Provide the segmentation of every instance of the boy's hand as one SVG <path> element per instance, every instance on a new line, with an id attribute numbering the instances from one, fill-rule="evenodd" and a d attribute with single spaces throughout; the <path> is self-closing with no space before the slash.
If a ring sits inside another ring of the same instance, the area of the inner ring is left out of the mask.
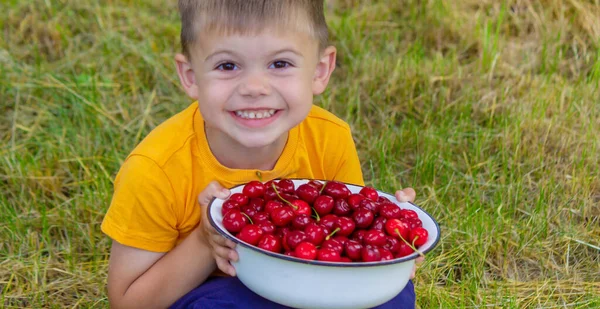
<path id="1" fill-rule="evenodd" d="M 208 219 L 207 206 L 213 198 L 226 199 L 230 194 L 230 190 L 223 188 L 218 182 L 213 181 L 199 194 L 198 201 L 202 208 L 202 216 L 199 228 L 203 239 L 209 246 L 212 250 L 213 256 L 219 269 L 228 275 L 235 276 L 235 270 L 229 261 L 237 261 L 238 257 L 237 253 L 234 249 L 236 244 L 232 241 L 224 237 L 215 230 Z"/>
<path id="2" fill-rule="evenodd" d="M 416 193 L 414 189 L 410 188 L 404 188 L 406 189 L 396 191 L 395 196 L 399 202 L 414 202 L 416 195 Z M 410 278 L 411 279 L 415 278 L 416 265 L 422 263 L 424 259 L 423 257 L 420 257 L 416 259 L 416 263 L 411 273 Z"/>

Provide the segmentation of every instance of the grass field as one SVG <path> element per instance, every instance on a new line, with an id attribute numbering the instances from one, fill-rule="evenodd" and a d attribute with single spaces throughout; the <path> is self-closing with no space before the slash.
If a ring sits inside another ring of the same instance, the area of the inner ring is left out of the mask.
<path id="1" fill-rule="evenodd" d="M 417 189 L 417 202 L 439 220 L 443 234 L 441 243 L 418 270 L 415 279 L 419 308 L 600 308 L 600 67 L 600 0 L 497 1 L 487 0 L 388 0 L 374 1 L 330 0 L 328 14 L 334 44 L 339 48 L 339 65 L 327 92 L 315 101 L 351 123 L 368 183 L 387 191 L 409 185 Z M 175 1 L 142 1 L 10 0 L 0 2 L 0 239 L 0 308 L 108 308 L 105 289 L 109 241 L 98 228 L 112 196 L 112 181 L 123 159 L 151 129 L 190 103 L 179 86 L 172 56 L 178 49 L 179 24 Z"/>

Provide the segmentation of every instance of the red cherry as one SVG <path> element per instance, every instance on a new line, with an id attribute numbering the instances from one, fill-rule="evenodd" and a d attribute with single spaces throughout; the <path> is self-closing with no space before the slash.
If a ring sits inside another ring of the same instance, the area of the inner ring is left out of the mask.
<path id="1" fill-rule="evenodd" d="M 380 249 L 381 259 L 381 261 L 387 260 L 391 260 L 394 259 L 394 255 L 388 250 L 384 249 Z"/>
<path id="2" fill-rule="evenodd" d="M 359 208 L 363 208 L 369 210 L 375 214 L 377 214 L 378 213 L 380 208 L 380 204 L 369 199 L 365 199 L 361 201 L 359 205 Z"/>
<path id="3" fill-rule="evenodd" d="M 307 183 L 308 184 L 303 184 L 298 187 L 296 191 L 296 195 L 301 199 L 310 204 L 313 204 L 316 199 L 317 199 L 319 195 L 319 191 L 314 187 L 310 185 Z"/>
<path id="4" fill-rule="evenodd" d="M 345 256 L 343 256 L 340 258 L 340 262 L 349 263 L 353 262 L 352 261 L 351 259 Z"/>
<path id="5" fill-rule="evenodd" d="M 283 207 L 283 203 L 277 200 L 270 200 L 266 202 L 264 209 L 268 214 L 271 214 L 273 211 L 274 210 L 278 208 Z"/>
<path id="6" fill-rule="evenodd" d="M 380 210 L 380 215 L 388 219 L 399 219 L 402 217 L 401 214 L 401 210 L 397 205 L 389 203 L 385 203 L 381 205 Z"/>
<path id="7" fill-rule="evenodd" d="M 374 214 L 370 210 L 363 208 L 359 209 L 353 213 L 352 217 L 356 224 L 356 227 L 361 228 L 367 228 L 370 226 L 374 219 Z"/>
<path id="8" fill-rule="evenodd" d="M 341 261 L 341 257 L 339 252 L 330 249 L 322 248 L 317 251 L 317 259 L 323 261 L 335 262 L 339 262 Z"/>
<path id="9" fill-rule="evenodd" d="M 334 230 L 338 220 L 338 216 L 337 216 L 333 214 L 329 214 L 324 216 L 323 216 L 319 222 L 327 231 L 327 233 L 330 233 Z"/>
<path id="10" fill-rule="evenodd" d="M 392 203 L 389 199 L 383 196 L 379 196 L 377 200 L 378 202 L 383 204 L 384 203 Z"/>
<path id="11" fill-rule="evenodd" d="M 265 201 L 277 200 L 278 198 L 276 191 L 270 186 L 268 186 L 265 191 L 264 196 Z"/>
<path id="12" fill-rule="evenodd" d="M 387 220 L 386 218 L 382 217 L 376 217 L 370 227 L 370 229 L 380 230 L 384 230 L 385 224 Z"/>
<path id="13" fill-rule="evenodd" d="M 421 227 L 418 227 L 410 231 L 410 241 L 413 245 L 413 246 L 417 247 L 421 246 L 427 242 L 428 236 L 428 232 L 425 228 Z"/>
<path id="14" fill-rule="evenodd" d="M 332 239 L 336 241 L 342 245 L 342 250 L 349 239 L 345 236 L 337 235 L 332 238 Z"/>
<path id="15" fill-rule="evenodd" d="M 352 239 L 362 244 L 363 243 L 364 235 L 366 232 L 366 230 L 354 230 L 356 231 L 352 234 L 351 239 Z"/>
<path id="16" fill-rule="evenodd" d="M 289 202 L 295 207 L 294 210 L 295 214 L 298 215 L 303 214 L 307 215 L 311 215 L 312 211 L 310 205 L 306 202 L 300 199 L 296 199 Z"/>
<path id="17" fill-rule="evenodd" d="M 258 247 L 262 249 L 277 253 L 281 253 L 282 247 L 281 240 L 282 239 L 278 237 L 271 234 L 265 234 L 260 240 L 258 244 Z"/>
<path id="18" fill-rule="evenodd" d="M 296 257 L 295 253 L 292 251 L 287 251 L 283 253 L 285 254 L 284 255 L 292 257 Z"/>
<path id="19" fill-rule="evenodd" d="M 279 227 L 284 226 L 291 222 L 294 218 L 295 215 L 293 209 L 290 207 L 285 206 L 275 209 L 271 214 L 271 218 L 274 225 Z"/>
<path id="20" fill-rule="evenodd" d="M 252 205 L 248 204 L 247 205 L 241 206 L 241 211 L 247 215 L 252 218 L 252 217 L 258 213 L 258 211 Z"/>
<path id="21" fill-rule="evenodd" d="M 373 201 L 377 201 L 379 196 L 377 192 L 374 188 L 366 186 L 359 191 L 359 195 L 360 194 Z"/>
<path id="22" fill-rule="evenodd" d="M 414 229 L 418 227 L 422 227 L 422 221 L 420 219 L 416 218 L 412 218 L 408 219 L 405 219 L 405 220 L 408 224 L 410 228 L 410 229 Z"/>
<path id="23" fill-rule="evenodd" d="M 307 184 L 313 187 L 318 191 L 320 192 L 323 187 L 323 183 L 319 182 L 321 181 L 314 180 L 310 180 Z"/>
<path id="24" fill-rule="evenodd" d="M 386 236 L 384 232 L 379 230 L 368 230 L 365 234 L 363 240 L 364 244 L 366 245 L 379 246 L 384 246 L 386 243 Z"/>
<path id="25" fill-rule="evenodd" d="M 270 221 L 270 217 L 268 213 L 264 212 L 258 212 L 252 216 L 251 217 L 254 222 L 255 223 L 257 224 L 266 221 Z"/>
<path id="26" fill-rule="evenodd" d="M 236 237 L 245 242 L 252 245 L 256 246 L 264 234 L 264 232 L 258 225 L 250 224 L 245 226 L 244 226 L 240 232 L 236 235 Z"/>
<path id="27" fill-rule="evenodd" d="M 309 223 L 305 229 L 304 230 L 307 236 L 308 240 L 312 243 L 317 246 L 321 245 L 325 239 L 327 235 L 325 228 L 315 223 Z"/>
<path id="28" fill-rule="evenodd" d="M 381 259 L 381 253 L 378 247 L 366 245 L 362 248 L 361 253 L 361 257 L 364 262 L 371 262 L 380 261 Z"/>
<path id="29" fill-rule="evenodd" d="M 356 194 L 351 194 L 347 199 L 347 201 L 349 205 L 353 210 L 357 210 L 359 208 L 360 204 L 361 201 L 365 199 L 366 198 L 362 195 L 358 194 L 354 193 Z"/>
<path id="30" fill-rule="evenodd" d="M 352 208 L 349 206 L 348 202 L 344 199 L 336 199 L 334 203 L 334 207 L 333 212 L 335 215 L 342 216 L 348 216 L 352 212 Z"/>
<path id="31" fill-rule="evenodd" d="M 306 234 L 302 231 L 296 230 L 287 233 L 285 237 L 284 246 L 286 243 L 290 250 L 294 250 L 299 244 L 308 240 L 308 238 Z"/>
<path id="32" fill-rule="evenodd" d="M 263 199 L 258 197 L 254 197 L 249 199 L 248 205 L 258 211 L 262 211 L 264 208 L 264 203 L 265 203 Z"/>
<path id="33" fill-rule="evenodd" d="M 341 254 L 343 250 L 343 245 L 342 247 L 341 243 L 334 239 L 326 239 L 322 244 L 321 248 L 325 249 L 329 249 L 337 252 L 340 254 Z"/>
<path id="34" fill-rule="evenodd" d="M 418 219 L 418 215 L 414 210 L 408 209 L 401 209 L 401 218 L 408 219 L 413 219 L 411 218 Z"/>
<path id="35" fill-rule="evenodd" d="M 225 228 L 231 233 L 237 233 L 241 231 L 243 227 L 248 224 L 248 220 L 245 215 L 243 215 L 239 210 L 235 210 L 235 209 L 228 212 L 223 218 L 222 223 Z"/>
<path id="36" fill-rule="evenodd" d="M 242 193 L 250 198 L 255 197 L 259 197 L 263 196 L 265 192 L 265 188 L 264 184 L 258 181 L 249 181 L 244 187 L 242 191 Z"/>
<path id="37" fill-rule="evenodd" d="M 285 238 L 286 234 L 290 232 L 290 228 L 286 226 L 282 227 L 276 227 L 276 228 L 275 232 L 273 234 L 276 236 L 280 237 L 282 239 L 282 243 Z"/>
<path id="38" fill-rule="evenodd" d="M 325 188 L 323 190 L 324 193 L 337 199 L 341 199 L 340 198 L 344 199 L 348 197 L 351 193 L 351 192 L 347 187 L 346 185 L 340 182 L 334 181 L 330 181 L 325 184 Z"/>
<path id="39" fill-rule="evenodd" d="M 409 226 L 408 225 L 404 220 L 396 219 L 390 219 L 386 222 L 385 226 L 385 230 L 388 235 L 398 238 L 398 239 L 403 238 L 403 239 L 408 241 L 410 230 Z"/>
<path id="40" fill-rule="evenodd" d="M 292 225 L 294 229 L 300 230 L 304 230 L 308 224 L 313 222 L 314 221 L 309 215 L 305 214 L 299 214 L 301 215 L 296 215 L 292 221 Z"/>
<path id="41" fill-rule="evenodd" d="M 282 192 L 287 193 L 294 193 L 295 191 L 295 186 L 293 181 L 289 179 L 281 179 L 281 180 L 277 182 L 278 189 L 280 188 Z"/>
<path id="42" fill-rule="evenodd" d="M 334 199 L 330 196 L 324 195 L 320 195 L 315 201 L 313 205 L 314 210 L 320 215 L 318 216 L 324 216 L 332 212 L 332 211 L 334 207 Z"/>
<path id="43" fill-rule="evenodd" d="M 360 242 L 353 240 L 348 240 L 345 245 L 344 247 L 344 251 L 346 255 L 347 256 L 351 259 L 355 261 L 358 261 L 362 259 L 361 252 L 363 246 Z"/>
<path id="44" fill-rule="evenodd" d="M 296 257 L 308 260 L 314 260 L 317 256 L 317 250 L 315 245 L 309 242 L 302 242 L 295 247 L 294 253 Z"/>
<path id="45" fill-rule="evenodd" d="M 276 230 L 276 228 L 274 224 L 270 221 L 261 221 L 256 224 L 263 230 L 264 234 L 274 234 Z"/>
<path id="46" fill-rule="evenodd" d="M 336 235 L 347 236 L 348 236 L 352 234 L 355 229 L 356 226 L 354 221 L 350 218 L 346 217 L 339 217 L 334 225 L 334 228 L 339 228 L 339 230 Z"/>
<path id="47" fill-rule="evenodd" d="M 222 215 L 228 214 L 227 213 L 230 211 L 234 209 L 240 210 L 240 206 L 239 205 L 236 201 L 231 200 L 227 200 L 223 202 L 222 209 Z"/>
<path id="48" fill-rule="evenodd" d="M 409 245 L 402 241 L 400 241 L 398 250 L 395 253 L 395 257 L 398 258 L 402 257 L 407 256 L 413 253 L 414 251 Z"/>
<path id="49" fill-rule="evenodd" d="M 381 247 L 395 254 L 396 253 L 399 251 L 400 247 L 400 243 L 401 241 L 396 238 L 392 236 L 386 236 L 386 244 Z"/>
<path id="50" fill-rule="evenodd" d="M 241 206 L 247 204 L 249 200 L 248 196 L 245 195 L 241 193 L 234 193 L 229 197 L 228 201 L 229 200 L 236 202 Z"/>

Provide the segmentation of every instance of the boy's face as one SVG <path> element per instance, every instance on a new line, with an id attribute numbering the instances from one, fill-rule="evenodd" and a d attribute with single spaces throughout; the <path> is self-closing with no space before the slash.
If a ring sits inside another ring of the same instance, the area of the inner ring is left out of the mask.
<path id="1" fill-rule="evenodd" d="M 319 54 L 317 41 L 307 33 L 299 32 L 280 33 L 266 30 L 256 35 L 233 35 L 203 34 L 199 41 L 191 53 L 192 61 L 187 60 L 182 55 L 178 55 L 178 71 L 189 96 L 198 100 L 200 109 L 206 124 L 209 141 L 213 138 L 226 139 L 247 148 L 267 147 L 287 138 L 287 132 L 302 121 L 310 111 L 314 95 L 323 92 L 335 65 L 335 50 L 332 46 Z"/>

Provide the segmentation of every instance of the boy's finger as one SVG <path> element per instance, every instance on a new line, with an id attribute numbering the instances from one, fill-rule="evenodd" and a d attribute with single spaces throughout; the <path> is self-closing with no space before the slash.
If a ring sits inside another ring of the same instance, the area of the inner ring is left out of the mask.
<path id="1" fill-rule="evenodd" d="M 416 193 L 414 189 L 410 188 L 404 188 L 406 189 L 396 191 L 395 196 L 399 202 L 414 202 L 416 195 Z"/>
<path id="2" fill-rule="evenodd" d="M 237 254 L 232 250 L 225 247 L 220 247 L 218 246 L 213 248 L 214 252 L 214 254 L 218 257 L 226 260 L 237 261 Z"/>
<path id="3" fill-rule="evenodd" d="M 198 201 L 200 205 L 204 206 L 208 205 L 213 198 L 217 198 L 224 199 L 228 198 L 230 194 L 230 190 L 227 189 L 222 186 L 216 181 L 211 181 L 207 186 L 198 196 Z"/>
<path id="4" fill-rule="evenodd" d="M 219 269 L 225 273 L 231 276 L 235 276 L 235 270 L 233 266 L 226 260 L 218 257 L 216 257 L 216 262 Z"/>

